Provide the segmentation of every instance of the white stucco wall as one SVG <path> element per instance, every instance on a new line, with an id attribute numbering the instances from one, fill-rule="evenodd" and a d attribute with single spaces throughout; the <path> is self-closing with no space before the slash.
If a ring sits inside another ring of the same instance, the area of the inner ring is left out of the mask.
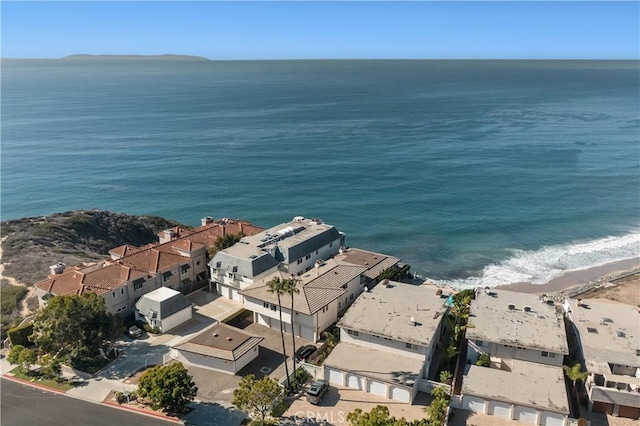
<path id="1" fill-rule="evenodd" d="M 159 327 L 163 333 L 174 328 L 191 319 L 193 314 L 192 306 L 190 306 L 166 318 L 161 320 L 161 324 Z"/>
<path id="2" fill-rule="evenodd" d="M 507 360 L 512 359 L 528 361 L 553 366 L 562 366 L 564 355 L 556 353 L 555 358 L 545 357 L 542 356 L 542 351 L 533 349 L 513 347 L 507 347 L 501 344 L 492 343 L 490 346 L 489 353 L 492 358 L 498 358 Z"/>
<path id="3" fill-rule="evenodd" d="M 377 338 L 370 334 L 362 332 L 358 332 L 358 336 L 350 335 L 346 329 L 341 328 L 340 333 L 340 338 L 341 342 L 349 343 L 373 348 L 401 355 L 419 359 L 426 359 L 427 347 L 420 345 L 419 344 L 417 349 L 410 349 L 406 348 L 406 343 L 395 340 L 386 340 L 381 336 Z"/>

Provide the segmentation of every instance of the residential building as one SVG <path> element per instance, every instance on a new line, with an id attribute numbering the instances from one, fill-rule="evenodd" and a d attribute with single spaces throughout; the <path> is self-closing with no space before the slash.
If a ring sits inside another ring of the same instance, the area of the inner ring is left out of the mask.
<path id="1" fill-rule="evenodd" d="M 36 293 L 42 306 L 52 296 L 93 292 L 103 296 L 108 311 L 123 316 L 131 316 L 134 312 L 134 305 L 142 295 L 161 287 L 168 287 L 184 293 L 189 293 L 208 283 L 207 250 L 221 236 L 240 233 L 251 236 L 263 230 L 245 221 L 225 219 L 214 220 L 208 216 L 202 220 L 202 226 L 194 229 L 188 229 L 177 227 L 159 234 L 160 244 L 150 244 L 140 247 L 125 245 L 110 250 L 110 259 L 95 263 L 80 265 L 69 268 L 60 263 L 51 267 L 51 273 L 48 278 L 35 284 Z"/>
<path id="2" fill-rule="evenodd" d="M 246 236 L 233 246 L 217 253 L 209 263 L 211 280 L 211 285 L 215 287 L 217 293 L 225 297 L 242 302 L 241 292 L 262 278 L 279 270 L 291 275 L 301 275 L 314 267 L 316 262 L 326 260 L 337 254 L 344 243 L 344 234 L 338 231 L 334 226 L 323 223 L 320 219 L 306 219 L 302 217 L 295 217 L 291 222 L 285 223 L 256 234 Z"/>
<path id="3" fill-rule="evenodd" d="M 589 399 L 589 410 L 634 419 L 640 419 L 640 307 L 601 299 L 578 300 L 574 299 L 565 299 L 564 309 L 580 345 L 585 362 L 586 369 L 589 374 L 585 384 Z"/>
<path id="4" fill-rule="evenodd" d="M 251 286 L 239 292 L 244 300 L 244 307 L 253 312 L 254 322 L 265 326 L 280 328 L 280 315 L 277 295 L 269 291 L 268 283 L 275 278 L 282 280 L 293 278 L 297 281 L 299 293 L 294 295 L 293 310 L 290 295 L 286 294 L 281 297 L 283 327 L 286 332 L 292 333 L 292 322 L 295 335 L 314 342 L 319 340 L 323 331 L 336 322 L 338 318 L 353 302 L 363 290 L 364 286 L 363 274 L 367 268 L 353 265 L 339 264 L 331 259 L 325 262 L 319 260 L 313 269 L 305 272 L 298 276 L 279 271 L 263 276 Z"/>
<path id="5" fill-rule="evenodd" d="M 437 343 L 442 334 L 444 314 L 447 310 L 447 299 L 440 296 L 434 286 L 419 286 L 383 280 L 383 282 L 361 294 L 338 322 L 341 340 L 324 362 L 325 378 L 334 385 L 346 386 L 398 401 L 409 403 L 413 401 L 418 391 L 424 388 L 430 372 Z"/>
<path id="6" fill-rule="evenodd" d="M 149 326 L 158 328 L 161 332 L 165 332 L 174 328 L 192 319 L 193 313 L 193 303 L 181 293 L 166 287 L 161 287 L 142 296 L 135 304 L 135 320 L 146 322 Z"/>
<path id="7" fill-rule="evenodd" d="M 462 380 L 461 396 L 463 409 L 484 414 L 488 414 L 532 424 L 554 426 L 565 425 L 568 420 L 569 408 L 562 367 L 564 356 L 569 354 L 562 310 L 551 301 L 536 295 L 488 288 L 476 290 L 476 299 L 471 302 L 466 338 L 468 342 L 467 363 Z M 483 367 L 475 364 L 481 354 L 489 355 L 490 367 Z"/>
<path id="8" fill-rule="evenodd" d="M 393 267 L 398 267 L 401 260 L 400 258 L 355 248 L 343 248 L 333 259 L 340 264 L 348 264 L 361 266 L 367 268 L 363 274 L 364 278 L 364 285 L 371 289 L 379 282 L 378 277 L 383 270 Z"/>
<path id="9" fill-rule="evenodd" d="M 174 358 L 185 364 L 232 374 L 236 374 L 259 355 L 259 345 L 263 338 L 249 335 L 236 328 L 221 323 L 217 323 L 192 337 L 189 337 L 184 341 L 173 346 L 171 352 Z"/>

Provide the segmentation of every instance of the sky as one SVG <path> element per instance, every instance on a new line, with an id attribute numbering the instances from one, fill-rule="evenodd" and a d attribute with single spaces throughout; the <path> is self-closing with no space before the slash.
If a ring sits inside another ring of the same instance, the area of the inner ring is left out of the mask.
<path id="1" fill-rule="evenodd" d="M 6 58 L 57 58 L 72 54 L 174 54 L 197 55 L 216 60 L 247 59 L 583 59 L 640 59 L 640 1 L 613 2 L 577 1 L 560 2 L 544 1 L 444 2 L 362 1 L 274 2 L 160 1 L 118 2 L 112 1 L 38 2 L 2 0 L 1 5 L 1 57 Z"/>

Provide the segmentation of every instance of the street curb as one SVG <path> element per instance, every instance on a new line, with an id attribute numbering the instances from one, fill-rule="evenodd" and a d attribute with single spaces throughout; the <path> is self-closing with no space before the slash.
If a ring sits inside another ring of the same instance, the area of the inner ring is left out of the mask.
<path id="1" fill-rule="evenodd" d="M 38 384 L 6 374 L 5 373 L 2 377 L 15 382 L 31 386 L 32 387 L 63 395 L 65 395 L 65 391 L 47 386 Z"/>
<path id="2" fill-rule="evenodd" d="M 149 416 L 151 416 L 178 423 L 182 425 L 182 421 L 179 418 L 156 413 L 143 410 L 132 407 L 121 405 L 117 403 L 105 400 L 100 403 L 106 405 L 120 409 L 130 411 Z"/>

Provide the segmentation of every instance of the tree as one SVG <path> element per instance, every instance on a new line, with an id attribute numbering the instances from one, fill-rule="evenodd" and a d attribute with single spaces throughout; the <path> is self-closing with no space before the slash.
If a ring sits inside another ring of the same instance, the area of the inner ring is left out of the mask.
<path id="1" fill-rule="evenodd" d="M 287 363 L 286 350 L 284 336 L 284 332 L 282 316 L 282 310 L 281 297 L 286 291 L 284 282 L 277 277 L 275 277 L 267 283 L 268 291 L 277 295 L 279 315 L 279 322 L 282 342 L 283 356 L 287 381 L 287 389 L 290 389 L 291 386 L 290 381 L 289 371 Z"/>
<path id="2" fill-rule="evenodd" d="M 390 415 L 388 407 L 380 405 L 378 405 L 369 412 L 363 412 L 361 408 L 357 408 L 352 412 L 347 414 L 347 420 L 350 426 L 406 426 L 407 422 L 404 418 L 398 419 Z"/>
<path id="3" fill-rule="evenodd" d="M 439 376 L 440 382 L 449 385 L 451 385 L 453 380 L 453 375 L 450 371 L 446 370 L 441 371 L 441 372 Z"/>
<path id="4" fill-rule="evenodd" d="M 260 425 L 264 425 L 268 417 L 272 415 L 274 408 L 280 403 L 282 396 L 282 389 L 276 381 L 266 376 L 257 381 L 254 375 L 248 375 L 242 378 L 237 388 L 234 390 L 232 404 L 242 410 L 248 411 L 252 417 L 257 419 Z"/>
<path id="5" fill-rule="evenodd" d="M 403 265 L 401 268 L 395 265 L 381 271 L 377 277 L 378 281 L 383 281 L 381 280 L 387 279 L 393 281 L 400 282 L 405 279 L 408 274 L 410 269 L 410 265 Z"/>
<path id="6" fill-rule="evenodd" d="M 82 295 L 59 296 L 52 298 L 46 307 L 38 312 L 33 320 L 34 330 L 31 338 L 41 351 L 57 356 L 62 355 L 69 355 L 72 360 L 84 357 L 96 356 L 103 345 L 114 340 L 120 336 L 123 330 L 121 318 L 106 311 L 104 299 L 94 293 L 86 293 Z"/>
<path id="7" fill-rule="evenodd" d="M 245 236 L 242 232 L 235 234 L 226 234 L 217 238 L 213 246 L 208 249 L 207 251 L 209 258 L 213 258 L 217 252 L 223 250 L 232 246 L 241 240 Z"/>
<path id="8" fill-rule="evenodd" d="M 140 379 L 138 386 L 138 394 L 142 397 L 148 398 L 153 404 L 153 408 L 160 408 L 172 412 L 183 412 L 187 404 L 195 398 L 198 389 L 182 363 L 177 362 L 169 364 L 156 366 L 146 371 Z"/>
<path id="9" fill-rule="evenodd" d="M 39 361 L 40 367 L 40 372 L 47 378 L 52 379 L 60 377 L 62 372 L 61 363 L 60 359 L 49 354 L 44 354 L 46 355 L 41 356 Z"/>
<path id="10" fill-rule="evenodd" d="M 577 363 L 570 367 L 566 365 L 563 365 L 563 369 L 567 377 L 572 381 L 573 385 L 573 392 L 576 393 L 576 386 L 578 381 L 584 382 L 588 376 L 588 372 L 582 372 L 582 367 L 580 363 Z"/>
<path id="11" fill-rule="evenodd" d="M 427 410 L 428 420 L 427 424 L 430 426 L 444 426 L 450 399 L 450 397 L 446 389 L 442 386 L 436 386 L 431 392 L 433 399 Z"/>
<path id="12" fill-rule="evenodd" d="M 283 285 L 285 292 L 291 296 L 291 329 L 292 333 L 293 367 L 293 371 L 296 372 L 296 361 L 295 356 L 296 352 L 295 339 L 294 316 L 295 318 L 294 309 L 294 298 L 295 294 L 299 294 L 300 290 L 296 287 L 298 282 L 296 278 L 292 276 L 292 278 L 284 280 Z"/>
<path id="13" fill-rule="evenodd" d="M 7 361 L 11 364 L 18 365 L 20 370 L 22 370 L 22 366 L 20 364 L 20 360 L 19 362 L 20 355 L 26 348 L 22 345 L 16 345 L 12 346 L 8 354 L 7 355 Z"/>

